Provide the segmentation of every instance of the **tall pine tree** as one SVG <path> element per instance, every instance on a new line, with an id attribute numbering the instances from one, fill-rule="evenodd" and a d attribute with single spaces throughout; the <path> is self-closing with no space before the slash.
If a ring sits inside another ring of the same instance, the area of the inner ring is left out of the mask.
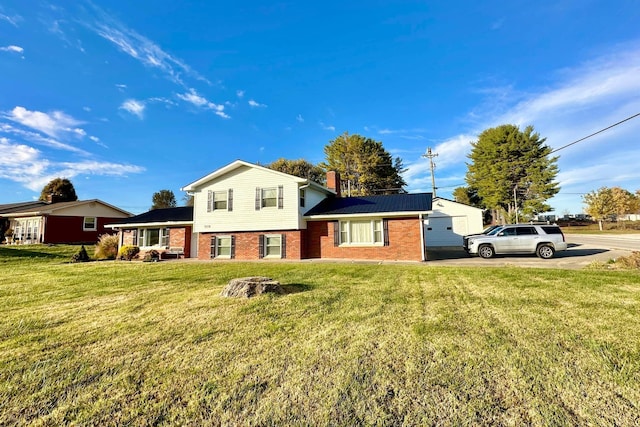
<path id="1" fill-rule="evenodd" d="M 535 133 L 532 126 L 527 126 L 522 132 L 516 125 L 503 125 L 482 131 L 477 141 L 472 143 L 472 150 L 468 157 L 471 162 L 467 163 L 468 169 L 466 176 L 466 181 L 470 188 L 475 188 L 485 207 L 506 213 L 510 222 L 515 221 L 516 217 L 527 219 L 538 213 L 550 211 L 552 207 L 545 202 L 560 191 L 558 183 L 554 181 L 558 172 L 557 157 L 549 157 L 552 149 L 544 144 L 546 140 Z"/>

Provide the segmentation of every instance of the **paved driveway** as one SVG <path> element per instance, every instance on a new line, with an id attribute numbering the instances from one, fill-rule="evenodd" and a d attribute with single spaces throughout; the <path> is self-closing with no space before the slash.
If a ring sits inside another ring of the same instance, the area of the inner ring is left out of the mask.
<path id="1" fill-rule="evenodd" d="M 490 266 L 496 267 L 501 266 L 514 266 L 544 268 L 555 268 L 578 269 L 583 268 L 594 262 L 604 262 L 622 256 L 628 256 L 633 250 L 640 251 L 640 234 L 618 235 L 589 235 L 567 234 L 566 239 L 569 246 L 569 250 L 556 253 L 552 259 L 544 260 L 532 255 L 499 255 L 490 259 L 484 259 L 466 254 L 463 250 L 447 251 L 429 251 L 427 255 L 428 259 L 428 265 L 467 266 L 477 267 Z"/>

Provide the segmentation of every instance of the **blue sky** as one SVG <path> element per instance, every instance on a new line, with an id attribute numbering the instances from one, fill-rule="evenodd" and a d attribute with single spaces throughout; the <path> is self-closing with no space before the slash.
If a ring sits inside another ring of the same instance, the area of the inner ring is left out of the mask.
<path id="1" fill-rule="evenodd" d="M 321 2 L 117 1 L 5 1 L 0 4 L 0 203 L 34 200 L 52 177 L 69 177 L 81 199 L 98 198 L 134 213 L 146 212 L 156 191 L 170 188 L 182 202 L 181 187 L 236 159 L 265 163 L 281 158 L 323 161 L 325 144 L 346 131 L 381 140 L 387 150 L 404 161 L 409 192 L 432 191 L 428 160 L 422 156 L 429 146 L 435 152 L 437 195 L 450 198 L 454 188 L 463 184 L 470 144 L 483 129 L 502 124 L 533 125 L 550 147 L 558 148 L 640 112 L 640 7 L 636 0 L 596 1 L 325 1 Z M 603 186 L 619 186 L 634 192 L 640 188 L 640 117 L 558 152 L 560 193 L 550 201 L 558 214 L 582 212 L 582 194 Z"/>

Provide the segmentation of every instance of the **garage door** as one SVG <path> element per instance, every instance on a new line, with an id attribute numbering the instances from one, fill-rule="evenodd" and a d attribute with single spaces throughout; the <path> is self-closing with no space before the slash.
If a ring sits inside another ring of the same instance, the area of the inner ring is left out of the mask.
<path id="1" fill-rule="evenodd" d="M 431 217 L 424 221 L 425 237 L 425 242 L 427 247 L 455 246 L 462 247 L 462 236 L 468 234 L 468 224 L 467 217 L 463 216 L 456 216 L 454 217 Z"/>

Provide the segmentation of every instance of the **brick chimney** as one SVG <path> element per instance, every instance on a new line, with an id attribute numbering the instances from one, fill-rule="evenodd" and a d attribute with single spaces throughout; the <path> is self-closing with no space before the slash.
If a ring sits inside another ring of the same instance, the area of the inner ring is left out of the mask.
<path id="1" fill-rule="evenodd" d="M 326 187 L 336 192 L 336 197 L 341 197 L 341 193 L 340 176 L 338 172 L 334 171 L 327 171 L 326 176 Z"/>
<path id="2" fill-rule="evenodd" d="M 62 197 L 60 195 L 51 193 L 47 195 L 47 203 L 52 204 L 60 202 L 62 199 Z"/>

